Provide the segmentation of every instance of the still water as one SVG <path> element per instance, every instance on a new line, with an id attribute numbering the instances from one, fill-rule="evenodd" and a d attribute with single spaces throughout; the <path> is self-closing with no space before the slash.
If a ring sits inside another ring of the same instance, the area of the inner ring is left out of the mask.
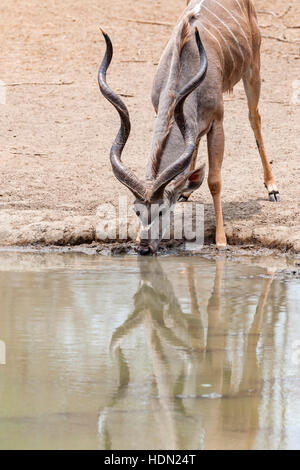
<path id="1" fill-rule="evenodd" d="M 17 449 L 300 449 L 300 277 L 286 274 L 281 270 L 282 261 L 244 258 L 235 261 L 194 257 L 168 257 L 148 259 L 89 256 L 82 254 L 66 254 L 0 253 L 0 393 L 0 449 Z"/>

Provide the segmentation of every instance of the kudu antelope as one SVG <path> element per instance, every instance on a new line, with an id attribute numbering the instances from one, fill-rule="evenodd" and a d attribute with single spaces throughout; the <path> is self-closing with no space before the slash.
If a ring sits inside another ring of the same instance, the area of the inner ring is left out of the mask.
<path id="1" fill-rule="evenodd" d="M 248 101 L 250 122 L 255 135 L 264 170 L 264 180 L 271 202 L 279 201 L 279 194 L 266 153 L 261 132 L 261 120 L 258 109 L 261 82 L 260 75 L 260 50 L 261 38 L 255 10 L 251 0 L 191 0 L 188 4 L 173 32 L 160 61 L 154 82 L 152 97 L 153 106 L 157 114 L 152 144 L 147 166 L 145 181 L 140 180 L 121 162 L 121 155 L 130 133 L 130 120 L 128 111 L 122 100 L 107 86 L 106 73 L 111 61 L 113 53 L 111 41 L 107 34 L 103 32 L 106 43 L 106 53 L 99 71 L 99 82 L 100 90 L 116 109 L 121 117 L 121 127 L 112 147 L 110 157 L 113 171 L 118 180 L 130 190 L 136 198 L 134 205 L 143 236 L 140 242 L 140 253 L 146 255 L 156 251 L 164 234 L 162 228 L 159 234 L 159 240 L 151 240 L 151 229 L 164 215 L 168 215 L 180 198 L 188 199 L 192 192 L 200 187 L 204 179 L 204 165 L 197 169 L 195 167 L 200 140 L 206 133 L 207 139 L 209 164 L 208 183 L 214 204 L 216 220 L 216 243 L 218 247 L 226 246 L 226 240 L 221 203 L 221 170 L 224 148 L 223 111 L 223 93 L 231 90 L 242 78 Z"/>

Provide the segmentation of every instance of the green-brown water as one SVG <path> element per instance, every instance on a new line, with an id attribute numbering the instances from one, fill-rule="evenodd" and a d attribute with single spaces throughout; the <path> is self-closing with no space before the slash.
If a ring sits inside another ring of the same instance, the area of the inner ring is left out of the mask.
<path id="1" fill-rule="evenodd" d="M 1 253 L 0 261 L 0 364 L 0 405 L 0 448 L 97 449 L 300 449 L 300 279 L 277 271 L 277 260 L 268 262 L 257 259 L 242 258 L 238 261 L 192 257 L 170 257 L 151 259 L 99 257 L 76 254 L 59 254 Z"/>

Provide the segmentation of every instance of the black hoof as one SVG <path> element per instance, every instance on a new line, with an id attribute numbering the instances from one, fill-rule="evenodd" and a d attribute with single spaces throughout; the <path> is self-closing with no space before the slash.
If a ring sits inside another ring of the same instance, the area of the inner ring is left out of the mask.
<path id="1" fill-rule="evenodd" d="M 187 202 L 189 200 L 189 196 L 186 196 L 182 194 L 179 198 L 178 201 L 179 202 Z"/>
<path id="2" fill-rule="evenodd" d="M 273 191 L 269 193 L 269 201 L 274 202 L 280 202 L 280 195 L 278 191 Z"/>

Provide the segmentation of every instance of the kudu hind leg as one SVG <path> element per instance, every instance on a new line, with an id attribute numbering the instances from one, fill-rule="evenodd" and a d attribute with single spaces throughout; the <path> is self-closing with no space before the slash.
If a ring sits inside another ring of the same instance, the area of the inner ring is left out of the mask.
<path id="1" fill-rule="evenodd" d="M 224 152 L 224 137 L 223 120 L 215 121 L 211 129 L 207 135 L 207 139 L 209 162 L 209 166 L 208 185 L 213 199 L 216 221 L 216 244 L 218 248 L 226 247 L 227 243 L 226 238 L 223 221 L 223 216 L 221 202 L 221 189 L 222 185 L 221 178 L 221 170 Z"/>
<path id="2" fill-rule="evenodd" d="M 277 188 L 270 164 L 267 157 L 263 140 L 261 126 L 261 117 L 258 108 L 261 86 L 261 80 L 259 70 L 256 70 L 246 75 L 243 80 L 248 102 L 249 112 L 249 120 L 255 136 L 263 167 L 264 175 L 264 183 L 269 195 L 269 200 L 273 202 L 279 202 L 280 200 L 279 192 Z"/>

